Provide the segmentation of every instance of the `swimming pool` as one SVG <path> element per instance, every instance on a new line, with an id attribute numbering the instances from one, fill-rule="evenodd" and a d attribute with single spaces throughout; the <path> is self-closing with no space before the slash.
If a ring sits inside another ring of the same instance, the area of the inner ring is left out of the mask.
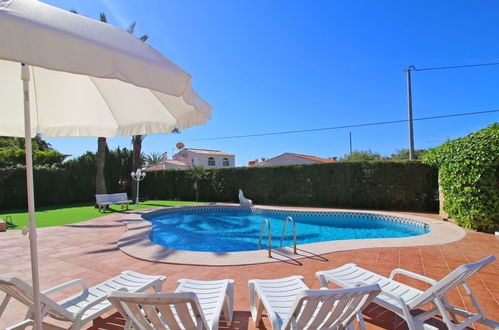
<path id="1" fill-rule="evenodd" d="M 152 223 L 152 228 L 149 239 L 154 243 L 172 249 L 179 250 L 213 252 L 229 252 L 257 250 L 261 226 L 264 219 L 268 219 L 271 225 L 272 241 L 272 248 L 278 248 L 286 216 L 291 216 L 296 223 L 297 239 L 297 245 L 320 242 L 356 239 L 379 238 L 398 238 L 422 235 L 430 232 L 427 224 L 416 220 L 395 216 L 363 212 L 326 212 L 277 210 L 254 208 L 243 208 L 235 206 L 206 206 L 166 209 L 147 214 L 144 218 Z M 292 246 L 292 227 L 289 223 L 282 246 Z M 262 243 L 262 250 L 267 248 L 266 231 Z"/>

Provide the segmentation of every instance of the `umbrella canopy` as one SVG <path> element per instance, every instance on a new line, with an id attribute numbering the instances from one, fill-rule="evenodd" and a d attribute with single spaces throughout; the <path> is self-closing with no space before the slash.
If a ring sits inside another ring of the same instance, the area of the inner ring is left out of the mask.
<path id="1" fill-rule="evenodd" d="M 47 137 L 74 136 L 92 136 L 113 137 L 118 133 L 125 136 L 158 133 L 169 133 L 177 126 L 182 130 L 195 125 L 201 125 L 211 118 L 211 107 L 192 89 L 189 75 L 167 58 L 131 34 L 111 25 L 94 20 L 33 0 L 0 0 L 0 86 L 0 136 L 24 136 L 23 100 L 20 62 L 30 65 L 31 125 L 31 135 L 38 133 Z"/>
<path id="2" fill-rule="evenodd" d="M 10 136 L 25 137 L 28 209 L 30 218 L 29 232 L 33 283 L 35 327 L 41 329 L 40 291 L 37 256 L 37 245 L 31 147 L 30 137 L 38 133 L 47 137 L 80 136 L 113 137 L 118 133 L 124 136 L 171 132 L 177 125 L 180 130 L 196 125 L 201 125 L 211 118 L 211 108 L 191 87 L 190 76 L 163 55 L 128 33 L 110 25 L 62 10 L 33 0 L 0 0 L 0 103 L 0 136 Z"/>

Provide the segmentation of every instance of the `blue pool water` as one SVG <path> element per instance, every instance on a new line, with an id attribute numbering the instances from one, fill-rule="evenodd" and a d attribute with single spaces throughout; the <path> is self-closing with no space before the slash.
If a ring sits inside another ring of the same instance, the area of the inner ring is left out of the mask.
<path id="1" fill-rule="evenodd" d="M 227 252 L 257 250 L 262 221 L 267 218 L 271 224 L 272 242 L 272 248 L 278 248 L 286 214 L 260 213 L 253 213 L 248 210 L 240 209 L 194 209 L 186 208 L 186 211 L 174 212 L 146 218 L 152 223 L 152 230 L 150 238 L 154 243 L 170 248 L 180 250 L 222 252 Z M 357 216 L 353 213 L 346 214 L 337 214 L 329 211 L 326 216 L 312 215 L 308 212 L 301 214 L 292 213 L 292 217 L 296 223 L 297 237 L 297 244 L 337 240 L 376 238 L 392 238 L 422 235 L 429 231 L 425 227 L 391 221 L 374 214 L 368 216 L 364 213 Z M 292 246 L 292 226 L 289 222 L 283 246 Z M 262 241 L 262 249 L 267 249 L 267 235 L 265 231 Z"/>

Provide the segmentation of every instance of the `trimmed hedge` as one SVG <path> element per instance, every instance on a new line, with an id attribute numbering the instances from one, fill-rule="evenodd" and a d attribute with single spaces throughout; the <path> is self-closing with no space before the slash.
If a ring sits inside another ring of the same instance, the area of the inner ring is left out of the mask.
<path id="1" fill-rule="evenodd" d="M 374 209 L 431 212 L 438 209 L 437 169 L 415 161 L 375 161 L 373 162 L 348 162 L 268 167 L 247 167 L 207 170 L 206 178 L 200 182 L 200 201 L 223 202 L 238 202 L 238 189 L 242 189 L 246 195 L 257 204 L 309 206 L 366 209 Z M 34 177 L 36 201 L 36 206 L 45 206 L 94 201 L 95 187 L 95 154 L 88 153 L 78 158 L 67 162 L 62 169 L 35 169 Z M 140 195 L 145 199 L 174 200 L 195 200 L 192 178 L 186 170 L 165 170 L 161 171 L 148 172 L 146 179 L 140 183 Z M 131 151 L 123 150 L 110 152 L 106 160 L 106 181 L 108 193 L 126 191 L 131 197 Z M 25 170 L 21 168 L 0 170 L 0 209 L 26 208 Z"/>
<path id="2" fill-rule="evenodd" d="M 427 152 L 423 157 L 423 162 L 438 167 L 444 199 L 443 208 L 445 212 L 461 226 L 471 229 L 488 232 L 493 232 L 499 228 L 499 140 L 499 123 L 494 123 L 487 128 L 471 134 L 463 138 L 455 139 Z"/>
<path id="3" fill-rule="evenodd" d="M 94 153 L 89 152 L 77 158 L 63 163 L 61 168 L 34 168 L 34 185 L 36 206 L 50 206 L 95 201 L 95 185 L 96 163 Z M 131 179 L 130 174 L 132 166 L 132 152 L 126 148 L 110 151 L 106 156 L 106 185 L 108 193 L 127 192 L 131 197 Z M 25 168 L 13 168 L 11 169 L 0 169 L 0 209 L 27 209 L 26 178 Z"/>
<path id="4" fill-rule="evenodd" d="M 416 161 L 377 161 L 373 162 L 347 162 L 267 167 L 248 167 L 207 170 L 207 178 L 200 183 L 200 201 L 238 202 L 238 189 L 242 189 L 247 197 L 257 204 L 309 206 L 347 208 L 417 211 L 434 211 L 438 209 L 438 199 L 437 171 L 433 168 Z M 141 185 L 141 195 L 148 199 L 185 200 L 194 200 L 193 182 L 186 170 L 151 171 Z"/>

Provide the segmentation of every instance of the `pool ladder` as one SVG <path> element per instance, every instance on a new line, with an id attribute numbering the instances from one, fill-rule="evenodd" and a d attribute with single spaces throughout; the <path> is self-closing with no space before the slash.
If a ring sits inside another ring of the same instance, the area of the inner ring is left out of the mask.
<path id="1" fill-rule="evenodd" d="M 297 254 L 296 235 L 296 226 L 295 222 L 292 217 L 288 216 L 285 221 L 280 241 L 280 246 L 282 249 L 284 235 L 285 235 L 288 222 L 290 220 L 293 225 L 293 240 L 294 244 L 293 246 L 294 250 L 294 254 Z"/>
<path id="2" fill-rule="evenodd" d="M 268 242 L 268 257 L 271 258 L 271 244 L 272 240 L 271 233 L 270 222 L 266 219 L 265 218 L 262 222 L 259 241 L 258 246 L 258 250 L 262 249 L 261 248 L 261 243 L 263 236 L 263 235 L 265 228 L 265 224 L 267 224 Z M 291 218 L 293 217 L 288 216 L 285 221 L 280 241 L 280 246 L 282 249 L 284 235 L 285 235 L 288 222 L 289 220 L 293 224 L 293 228 L 294 254 L 297 254 L 296 237 L 296 226 L 295 221 Z"/>

